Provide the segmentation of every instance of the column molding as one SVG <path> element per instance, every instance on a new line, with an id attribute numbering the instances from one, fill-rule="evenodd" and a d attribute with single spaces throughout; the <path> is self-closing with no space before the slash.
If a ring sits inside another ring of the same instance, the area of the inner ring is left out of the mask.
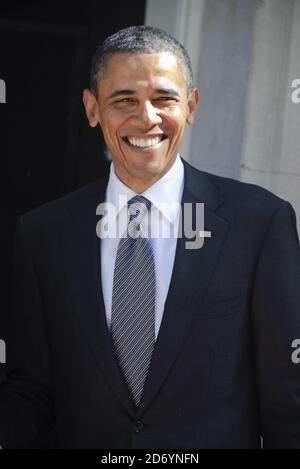
<path id="1" fill-rule="evenodd" d="M 190 57 L 194 74 L 194 86 L 198 87 L 198 73 L 201 44 L 202 21 L 204 8 L 205 4 L 205 0 L 147 0 L 145 22 L 145 24 L 160 28 L 168 32 L 184 45 Z M 188 161 L 190 157 L 191 144 L 193 128 L 192 126 L 187 126 L 182 144 L 180 148 L 181 155 Z"/>

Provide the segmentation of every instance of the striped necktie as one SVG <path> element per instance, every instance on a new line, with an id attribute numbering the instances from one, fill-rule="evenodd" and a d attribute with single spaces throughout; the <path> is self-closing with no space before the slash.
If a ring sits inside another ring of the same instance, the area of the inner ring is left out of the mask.
<path id="1" fill-rule="evenodd" d="M 120 239 L 116 258 L 113 283 L 111 329 L 111 334 L 119 364 L 135 405 L 139 405 L 154 347 L 155 339 L 155 268 L 153 252 L 150 240 L 144 236 L 143 229 L 141 222 L 144 216 L 148 213 L 152 203 L 143 196 L 137 195 L 128 202 L 128 211 L 129 217 L 126 235 Z"/>

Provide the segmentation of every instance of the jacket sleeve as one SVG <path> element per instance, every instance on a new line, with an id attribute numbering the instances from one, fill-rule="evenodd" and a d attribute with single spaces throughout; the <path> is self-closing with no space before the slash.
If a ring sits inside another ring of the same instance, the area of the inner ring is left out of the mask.
<path id="1" fill-rule="evenodd" d="M 300 339 L 300 250 L 294 210 L 288 202 L 283 202 L 272 217 L 261 250 L 257 266 L 252 300 L 253 340 L 255 355 L 255 367 L 259 401 L 261 431 L 264 448 L 300 448 L 300 364 L 295 358 L 295 340 Z"/>
<path id="2" fill-rule="evenodd" d="M 7 448 L 52 447 L 55 443 L 55 431 L 54 410 L 49 361 L 49 355 L 42 299 L 39 287 L 39 281 L 31 255 L 25 227 L 26 216 L 20 218 L 17 223 L 14 258 L 14 275 L 12 287 L 12 299 L 9 311 L 5 318 L 7 375 L 6 381 L 0 385 L 0 445 Z"/>

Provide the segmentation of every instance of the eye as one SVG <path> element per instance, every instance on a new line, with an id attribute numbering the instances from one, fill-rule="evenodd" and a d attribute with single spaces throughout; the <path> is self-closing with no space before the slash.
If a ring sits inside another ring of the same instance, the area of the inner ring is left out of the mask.
<path id="1" fill-rule="evenodd" d="M 155 99 L 154 101 L 161 102 L 177 102 L 177 99 L 173 97 L 167 96 L 162 96 L 160 97 Z"/>
<path id="2" fill-rule="evenodd" d="M 114 102 L 118 103 L 133 103 L 136 101 L 132 98 L 123 98 Z"/>

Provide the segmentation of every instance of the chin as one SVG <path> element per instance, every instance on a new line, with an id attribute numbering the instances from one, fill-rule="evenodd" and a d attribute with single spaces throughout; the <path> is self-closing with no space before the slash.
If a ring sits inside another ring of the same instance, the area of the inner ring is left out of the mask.
<path id="1" fill-rule="evenodd" d="M 166 167 L 167 166 L 165 161 L 162 162 L 161 159 L 152 158 L 150 159 L 149 157 L 148 161 L 144 161 L 140 160 L 134 162 L 131 167 L 135 169 L 136 171 L 140 173 L 141 171 L 153 175 L 158 175 L 164 171 Z"/>

